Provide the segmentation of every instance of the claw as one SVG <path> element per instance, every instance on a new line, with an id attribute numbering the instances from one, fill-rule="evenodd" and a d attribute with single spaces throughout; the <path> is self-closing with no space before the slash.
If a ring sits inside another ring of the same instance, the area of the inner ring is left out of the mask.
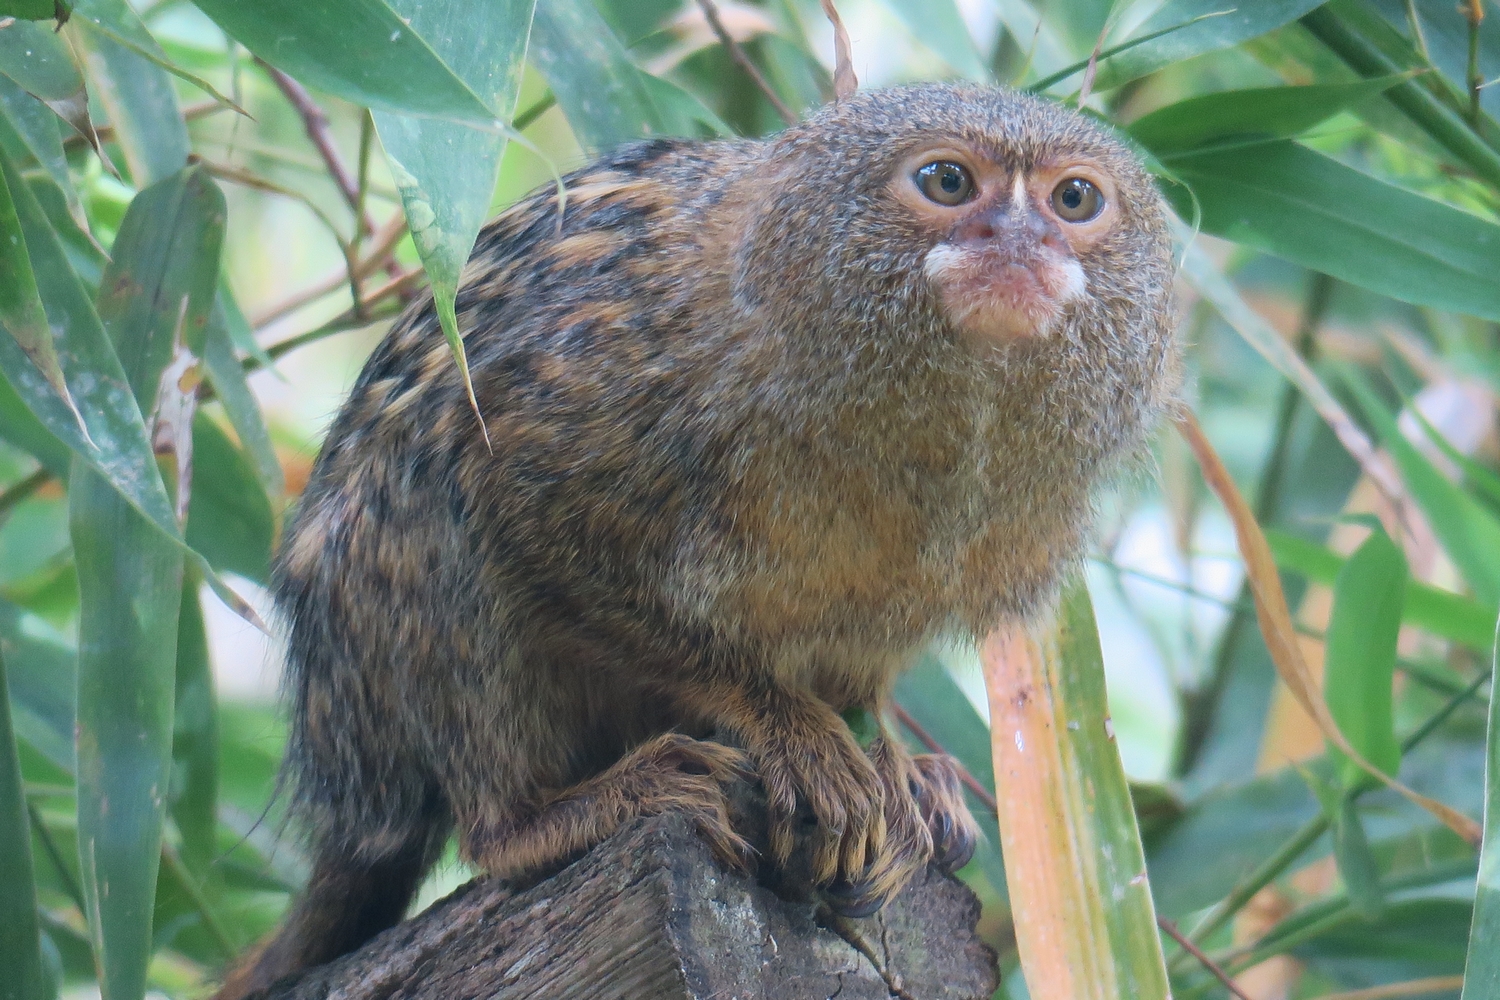
<path id="1" fill-rule="evenodd" d="M 857 918 L 867 917 L 878 911 L 886 901 L 881 895 L 870 893 L 870 886 L 867 882 L 852 883 L 840 880 L 824 890 L 824 898 L 834 912 L 844 917 Z"/>

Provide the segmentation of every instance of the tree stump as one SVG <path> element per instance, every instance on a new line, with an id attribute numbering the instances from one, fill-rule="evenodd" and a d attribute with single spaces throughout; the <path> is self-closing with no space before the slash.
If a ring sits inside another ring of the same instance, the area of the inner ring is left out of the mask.
<path id="1" fill-rule="evenodd" d="M 687 820 L 668 814 L 637 821 L 553 877 L 522 890 L 497 879 L 478 878 L 349 955 L 273 987 L 267 1000 L 620 1000 L 989 1000 L 997 985 L 994 953 L 975 935 L 979 902 L 962 883 L 928 868 L 872 918 L 839 918 L 783 875 L 776 891 L 718 865 Z"/>

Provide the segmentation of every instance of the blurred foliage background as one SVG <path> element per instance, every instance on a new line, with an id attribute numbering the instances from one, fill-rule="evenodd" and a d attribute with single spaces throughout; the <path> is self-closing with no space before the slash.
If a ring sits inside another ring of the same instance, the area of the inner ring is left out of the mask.
<path id="1" fill-rule="evenodd" d="M 305 867 L 273 796 L 284 726 L 274 706 L 278 650 L 247 618 L 271 617 L 261 589 L 280 525 L 362 360 L 421 281 L 448 299 L 480 221 L 609 145 L 650 134 L 763 136 L 832 97 L 833 35 L 815 0 L 485 0 L 79 0 L 0 3 L 0 195 L 0 558 L 0 993 L 0 997 L 206 995 L 223 963 L 273 926 Z M 1345 734 L 1370 761 L 1475 820 L 1484 816 L 1486 741 L 1500 568 L 1500 84 L 1500 6 L 1478 0 L 843 0 L 861 86 L 943 78 L 1031 87 L 1116 125 L 1145 155 L 1178 213 L 1188 401 L 1251 503 L 1280 566 L 1303 652 Z M 1338 757 L 1280 684 L 1253 612 L 1233 529 L 1180 437 L 1165 427 L 1148 462 L 1109 492 L 1087 570 L 1118 746 L 1131 782 L 1158 912 L 1254 997 L 1458 996 L 1468 956 L 1470 999 L 1500 997 L 1500 846 L 1485 853 Z M 982 930 L 1003 957 L 1003 996 L 1023 996 L 994 826 L 986 702 L 974 651 L 940 645 L 900 682 L 898 715 L 915 745 L 942 746 L 966 763 L 989 840 L 963 875 L 986 902 Z M 1177 998 L 1228 995 L 1199 959 L 1166 940 Z M 423 905 L 470 875 L 450 859 L 423 890 Z"/>

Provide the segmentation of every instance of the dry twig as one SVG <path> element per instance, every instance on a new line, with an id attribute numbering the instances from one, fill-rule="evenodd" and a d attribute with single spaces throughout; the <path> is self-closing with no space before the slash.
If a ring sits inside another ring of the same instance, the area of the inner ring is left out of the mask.
<path id="1" fill-rule="evenodd" d="M 258 330 L 348 284 L 348 268 L 339 268 L 313 284 L 258 312 L 251 320 L 251 327 Z M 388 264 L 394 248 L 407 233 L 407 224 L 403 213 L 397 210 L 383 225 L 373 237 L 368 254 L 355 267 L 356 277 L 361 281 Z M 398 271 L 392 279 L 402 277 Z"/>
<path id="2" fill-rule="evenodd" d="M 209 100 L 188 106 L 182 113 L 184 120 L 190 122 L 207 116 L 222 110 L 226 110 L 227 106 L 213 100 Z M 115 130 L 113 125 L 106 124 L 95 126 L 95 133 L 100 143 L 115 141 Z M 65 150 L 88 146 L 89 140 L 75 132 L 62 139 Z"/>
<path id="3" fill-rule="evenodd" d="M 1196 959 L 1228 989 L 1230 993 L 1241 1000 L 1251 1000 L 1225 971 L 1179 930 L 1174 922 L 1159 915 L 1157 921 L 1159 927 L 1185 950 Z"/>
<path id="4" fill-rule="evenodd" d="M 303 86 L 291 77 L 257 57 L 256 61 L 267 73 L 302 118 L 306 134 L 323 159 L 330 175 L 353 211 L 359 212 L 361 207 L 358 185 L 343 162 L 333 142 L 328 117 Z M 367 216 L 360 216 L 356 222 L 367 235 L 375 229 Z"/>
<path id="5" fill-rule="evenodd" d="M 821 0 L 822 9 L 833 27 L 835 46 L 835 72 L 834 77 L 835 99 L 842 100 L 852 96 L 858 89 L 858 80 L 852 65 L 852 50 L 848 34 L 832 0 Z"/>
<path id="6" fill-rule="evenodd" d="M 798 121 L 798 117 L 781 99 L 748 56 L 741 45 L 733 38 L 724 25 L 714 0 L 696 0 L 713 31 L 732 58 L 747 74 L 773 106 L 786 124 L 791 125 Z"/>

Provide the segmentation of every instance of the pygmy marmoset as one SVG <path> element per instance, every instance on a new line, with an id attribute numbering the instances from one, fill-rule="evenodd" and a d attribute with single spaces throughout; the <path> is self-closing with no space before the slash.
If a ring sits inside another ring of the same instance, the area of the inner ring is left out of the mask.
<path id="1" fill-rule="evenodd" d="M 465 857 L 492 874 L 529 877 L 557 868 L 639 815 L 685 811 L 722 859 L 745 867 L 752 857 L 726 816 L 723 782 L 743 772 L 757 776 L 767 794 L 772 862 L 784 861 L 799 800 L 817 820 L 812 866 L 836 910 L 868 913 L 930 859 L 951 870 L 971 854 L 974 832 L 950 759 L 910 755 L 892 734 L 861 748 L 839 713 L 861 707 L 880 719 L 896 675 L 935 634 L 975 637 L 1044 612 L 1061 576 L 1080 556 L 1098 482 L 1142 444 L 1175 388 L 1170 249 L 1160 197 L 1132 153 L 1103 129 L 1047 101 L 1003 90 L 932 85 L 858 93 L 763 141 L 653 141 L 627 146 L 567 178 L 564 211 L 548 187 L 503 213 L 481 233 L 457 302 L 486 442 L 426 296 L 407 310 L 369 360 L 329 435 L 279 554 L 274 592 L 288 635 L 292 801 L 312 840 L 312 878 L 279 933 L 220 994 L 235 997 L 347 951 L 398 920 L 452 830 Z"/>

